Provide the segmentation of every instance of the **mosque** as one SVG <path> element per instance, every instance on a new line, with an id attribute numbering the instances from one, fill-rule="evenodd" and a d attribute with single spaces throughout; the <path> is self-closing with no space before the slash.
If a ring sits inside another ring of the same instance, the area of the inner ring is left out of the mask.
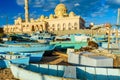
<path id="1" fill-rule="evenodd" d="M 29 11 L 28 0 L 25 0 L 25 20 L 24 20 L 20 17 L 19 17 L 15 20 L 14 21 L 14 25 L 5 25 L 3 30 L 5 31 L 3 32 L 8 34 L 15 33 L 32 33 L 38 31 L 47 31 L 51 32 L 65 30 L 75 30 L 84 29 L 85 27 L 85 20 L 80 16 L 78 16 L 73 12 L 68 13 L 67 10 L 66 6 L 63 4 L 58 4 L 55 9 L 54 12 L 54 14 L 50 14 L 48 17 L 43 15 L 42 15 L 37 19 L 29 18 Z"/>

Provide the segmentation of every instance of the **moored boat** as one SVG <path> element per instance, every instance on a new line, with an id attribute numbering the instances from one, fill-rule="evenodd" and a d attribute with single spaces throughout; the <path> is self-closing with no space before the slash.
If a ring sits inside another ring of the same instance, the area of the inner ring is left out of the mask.
<path id="1" fill-rule="evenodd" d="M 120 70 L 118 67 L 118 69 L 110 68 L 106 68 L 94 67 L 78 66 L 70 66 L 60 65 L 56 65 L 40 64 L 31 64 L 26 66 L 24 65 L 25 66 L 19 65 L 19 66 L 11 64 L 10 68 L 15 78 L 17 78 L 23 80 L 34 80 L 32 79 L 37 80 L 95 80 L 93 79 L 98 80 L 109 80 L 107 79 L 113 80 L 117 80 L 117 79 L 119 80 L 120 78 L 119 74 Z"/>
<path id="2" fill-rule="evenodd" d="M 11 59 L 10 62 L 14 64 L 21 64 L 28 65 L 29 63 L 29 59 L 31 58 L 27 57 L 23 57 L 23 58 Z"/>
<path id="3" fill-rule="evenodd" d="M 30 53 L 18 53 L 19 55 L 23 55 L 30 58 L 29 62 L 38 62 L 42 59 L 44 52 L 43 50 L 42 52 L 38 52 Z"/>
<path id="4" fill-rule="evenodd" d="M 46 51 L 53 50 L 55 47 L 55 45 L 43 44 L 38 44 L 40 43 L 36 44 L 0 44 L 0 52 L 33 52 Z"/>
<path id="5" fill-rule="evenodd" d="M 20 65 L 16 66 L 18 65 L 15 65 L 11 64 L 10 68 L 15 78 L 17 78 L 23 80 L 34 80 L 32 79 L 37 80 L 78 80 L 78 79 L 70 77 L 65 76 L 64 74 L 65 70 L 65 66 L 49 65 L 45 64 L 47 65 L 42 64 L 38 65 L 39 64 L 33 64 L 25 66 L 24 64 L 24 66 Z M 73 73 L 69 73 L 67 74 L 71 74 Z"/>
<path id="6" fill-rule="evenodd" d="M 38 41 L 40 43 L 48 43 L 53 40 L 54 40 L 54 35 L 51 33 L 47 32 L 43 31 L 45 32 L 37 32 L 32 34 L 30 38 L 30 40 Z"/>
<path id="7" fill-rule="evenodd" d="M 87 38 L 91 38 L 91 37 L 84 35 L 71 35 L 67 36 L 57 37 L 56 36 L 55 41 L 49 43 L 52 44 L 56 44 L 56 48 L 61 48 L 65 49 L 70 48 L 78 49 L 82 47 L 87 46 Z"/>
<path id="8" fill-rule="evenodd" d="M 22 61 L 23 60 L 28 60 L 27 58 L 29 58 L 29 59 L 28 63 L 29 62 L 39 62 L 43 56 L 44 52 L 45 51 L 40 51 L 42 52 L 35 52 L 31 53 L 33 52 L 29 53 L 12 53 L 14 52 L 8 53 L 3 53 L 5 54 L 1 53 L 0 52 L 0 56 L 4 57 L 6 59 L 13 61 L 13 62 L 17 59 L 19 65 Z M 25 62 L 27 61 L 23 61 L 23 63 Z M 20 62 L 19 63 L 19 61 L 20 61 Z"/>

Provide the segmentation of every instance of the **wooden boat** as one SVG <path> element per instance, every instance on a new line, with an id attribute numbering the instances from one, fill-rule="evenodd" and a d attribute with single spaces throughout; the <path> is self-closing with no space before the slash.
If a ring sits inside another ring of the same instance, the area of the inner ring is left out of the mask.
<path id="1" fill-rule="evenodd" d="M 16 66 L 18 65 L 11 64 L 10 68 L 15 78 L 17 78 L 23 80 L 34 80 L 32 79 L 37 80 L 95 80 L 93 79 L 98 80 L 118 80 L 120 79 L 119 72 L 120 74 L 120 69 L 118 68 L 119 69 L 114 68 L 116 69 L 112 68 L 106 68 L 94 67 L 78 66 L 70 66 L 60 65 L 56 65 L 40 64 L 32 64 L 25 66 L 26 65 L 22 65 Z"/>
<path id="2" fill-rule="evenodd" d="M 31 44 L 27 43 L 29 44 L 0 44 L 0 52 L 35 52 L 46 51 L 53 50 L 55 47 L 55 45 L 43 44 L 38 44 L 40 43 L 36 44 Z"/>
<path id="3" fill-rule="evenodd" d="M 28 62 L 39 62 L 43 56 L 44 52 L 44 51 L 40 52 L 36 52 L 32 53 L 33 52 L 29 53 L 6 53 L 2 54 L 1 52 L 0 56 L 2 56 L 6 59 L 14 61 L 13 62 L 17 59 L 18 63 L 18 64 L 22 62 L 23 59 L 24 60 L 28 60 L 29 57 L 29 60 Z M 20 62 L 19 63 L 19 61 L 20 61 Z M 23 61 L 24 62 L 26 61 Z"/>

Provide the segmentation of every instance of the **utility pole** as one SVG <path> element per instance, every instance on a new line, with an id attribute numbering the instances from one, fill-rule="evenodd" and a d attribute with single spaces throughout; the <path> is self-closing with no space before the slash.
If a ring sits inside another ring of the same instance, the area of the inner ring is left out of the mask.
<path id="1" fill-rule="evenodd" d="M 116 34 L 116 43 L 118 43 L 118 33 L 119 35 L 118 30 L 120 26 L 120 8 L 118 8 L 118 12 L 117 19 L 117 23 L 116 27 L 117 25 Z"/>
<path id="2" fill-rule="evenodd" d="M 8 16 L 6 16 L 6 24 L 8 28 Z M 7 28 L 7 32 L 8 34 L 8 30 Z"/>
<path id="3" fill-rule="evenodd" d="M 6 16 L 6 24 L 8 27 L 8 16 Z"/>

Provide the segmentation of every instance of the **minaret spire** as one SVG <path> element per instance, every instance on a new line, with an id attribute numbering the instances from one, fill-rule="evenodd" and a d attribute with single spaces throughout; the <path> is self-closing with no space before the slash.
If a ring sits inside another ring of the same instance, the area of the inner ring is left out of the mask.
<path id="1" fill-rule="evenodd" d="M 29 22 L 29 12 L 28 1 L 30 0 L 25 0 L 25 22 Z"/>

